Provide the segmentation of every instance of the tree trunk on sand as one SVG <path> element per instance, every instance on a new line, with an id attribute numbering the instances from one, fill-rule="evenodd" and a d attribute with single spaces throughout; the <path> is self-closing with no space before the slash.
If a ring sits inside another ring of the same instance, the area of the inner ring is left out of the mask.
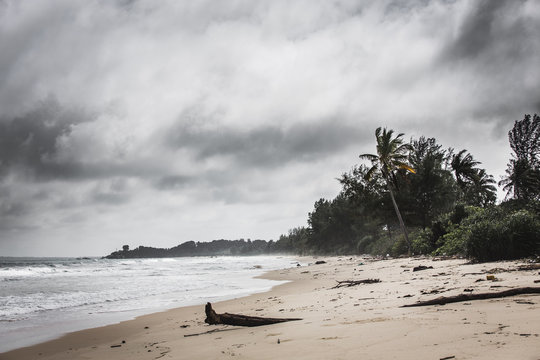
<path id="1" fill-rule="evenodd" d="M 391 199 L 397 215 L 400 225 L 401 229 L 403 233 L 407 244 L 408 250 L 408 256 L 411 256 L 411 244 L 409 240 L 407 230 L 404 223 L 400 212 L 397 204 L 394 197 L 393 192 L 390 185 L 388 185 L 388 189 L 390 193 Z"/>
<path id="2" fill-rule="evenodd" d="M 489 293 L 466 294 L 462 294 L 455 296 L 445 297 L 441 297 L 431 300 L 418 302 L 414 304 L 404 305 L 401 307 L 415 307 L 435 305 L 444 305 L 449 303 L 464 302 L 464 301 L 481 300 L 506 297 L 527 294 L 540 294 L 540 287 L 524 287 L 522 288 L 516 288 L 499 292 Z"/>
<path id="3" fill-rule="evenodd" d="M 206 315 L 205 323 L 212 325 L 221 324 L 225 325 L 244 326 L 250 327 L 266 325 L 290 321 L 303 320 L 299 318 L 267 318 L 225 313 L 221 314 L 217 314 L 212 308 L 211 304 L 207 303 L 205 307 L 205 311 Z"/>

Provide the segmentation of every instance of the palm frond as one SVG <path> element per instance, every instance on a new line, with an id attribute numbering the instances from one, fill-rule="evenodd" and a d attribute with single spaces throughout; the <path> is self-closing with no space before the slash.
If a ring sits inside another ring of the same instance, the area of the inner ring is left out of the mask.
<path id="1" fill-rule="evenodd" d="M 371 154 L 362 154 L 358 156 L 360 157 L 359 158 L 372 161 L 372 162 L 377 161 L 378 157 L 377 155 Z"/>
<path id="2" fill-rule="evenodd" d="M 404 169 L 414 174 L 416 174 L 416 172 L 413 168 L 406 164 L 400 164 L 397 166 L 401 169 Z"/>
<path id="3" fill-rule="evenodd" d="M 374 165 L 367 171 L 364 177 L 364 179 L 368 181 L 371 180 L 372 177 L 375 172 L 377 171 L 378 167 L 375 165 Z"/>

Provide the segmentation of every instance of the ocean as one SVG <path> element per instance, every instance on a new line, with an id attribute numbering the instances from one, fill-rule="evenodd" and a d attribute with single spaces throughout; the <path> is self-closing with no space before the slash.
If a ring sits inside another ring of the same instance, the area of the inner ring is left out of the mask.
<path id="1" fill-rule="evenodd" d="M 178 307 L 214 302 L 266 291 L 282 282 L 253 278 L 267 271 L 291 267 L 297 264 L 293 257 L 281 256 L 255 256 L 243 257 L 223 256 L 219 257 L 195 257 L 148 259 L 48 258 L 0 258 L 0 352 L 34 344 L 59 337 L 64 333 L 120 322 L 141 315 Z"/>

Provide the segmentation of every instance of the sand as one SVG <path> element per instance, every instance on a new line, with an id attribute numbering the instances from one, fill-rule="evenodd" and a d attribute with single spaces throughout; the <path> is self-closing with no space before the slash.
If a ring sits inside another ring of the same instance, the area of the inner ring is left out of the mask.
<path id="1" fill-rule="evenodd" d="M 75 332 L 45 343 L 0 354 L 0 359 L 101 359 L 326 359 L 540 359 L 540 295 L 523 295 L 498 299 L 482 300 L 424 307 L 404 308 L 400 306 L 438 297 L 464 293 L 493 292 L 518 287 L 540 287 L 540 270 L 516 271 L 523 261 L 471 264 L 459 259 L 443 260 L 424 258 L 376 260 L 370 257 L 302 258 L 310 265 L 266 273 L 265 278 L 291 281 L 268 292 L 214 304 L 215 311 L 270 317 L 298 317 L 304 320 L 251 328 L 216 325 L 205 325 L 204 305 L 175 309 L 104 327 Z M 376 278 L 382 282 L 333 289 L 338 280 L 358 280 Z M 434 268 L 413 272 L 413 268 L 420 265 Z M 315 260 L 325 260 L 325 264 L 315 265 Z M 491 273 L 496 280 L 486 280 Z"/>

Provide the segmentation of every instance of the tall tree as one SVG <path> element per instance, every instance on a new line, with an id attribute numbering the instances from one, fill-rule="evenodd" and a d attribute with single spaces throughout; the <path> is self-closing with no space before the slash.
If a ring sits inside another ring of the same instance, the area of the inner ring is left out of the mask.
<path id="1" fill-rule="evenodd" d="M 498 185 L 504 185 L 503 189 L 507 192 L 507 199 L 512 195 L 514 199 L 525 200 L 540 199 L 540 117 L 535 114 L 531 119 L 531 115 L 525 115 L 524 120 L 515 121 L 513 128 L 508 134 L 511 148 L 514 152 L 507 167 L 506 173 L 508 175 L 500 181 Z"/>
<path id="2" fill-rule="evenodd" d="M 364 154 L 360 155 L 361 159 L 371 160 L 372 166 L 366 174 L 367 180 L 376 173 L 380 174 L 385 181 L 403 234 L 408 247 L 409 255 L 411 250 L 411 245 L 406 228 L 394 196 L 393 190 L 397 188 L 396 171 L 402 169 L 414 173 L 414 169 L 408 165 L 408 153 L 411 149 L 410 144 L 404 143 L 402 138 L 404 134 L 400 133 L 394 137 L 394 131 L 379 127 L 375 130 L 376 142 L 376 154 Z"/>
<path id="3" fill-rule="evenodd" d="M 355 236 L 353 227 L 354 217 L 352 214 L 353 210 L 349 198 L 341 192 L 335 199 L 331 200 L 321 199 L 315 203 L 313 212 L 308 214 L 309 236 L 308 242 L 310 246 L 321 253 L 350 253 L 354 247 L 354 240 Z"/>
<path id="4" fill-rule="evenodd" d="M 458 185 L 461 191 L 460 198 L 467 203 L 476 206 L 486 206 L 495 202 L 496 198 L 496 183 L 491 175 L 487 174 L 486 170 L 477 167 L 481 162 L 475 160 L 472 155 L 464 149 L 452 156 L 451 167 L 454 173 Z"/>
<path id="5" fill-rule="evenodd" d="M 494 180 L 492 175 L 488 175 L 485 169 L 477 169 L 476 175 L 475 175 L 471 189 L 470 194 L 471 203 L 476 206 L 480 206 L 484 207 L 489 205 L 495 203 L 497 197 L 496 193 L 497 189 L 495 185 L 496 181 Z"/>
<path id="6" fill-rule="evenodd" d="M 385 204 L 385 200 L 387 196 L 386 186 L 384 180 L 380 177 L 373 177 L 368 180 L 365 177 L 370 168 L 363 164 L 360 164 L 347 173 L 343 173 L 338 180 L 343 187 L 341 193 L 347 198 L 351 208 L 351 226 L 354 233 L 354 240 L 356 244 L 356 250 L 360 253 L 365 253 L 371 245 L 378 237 L 383 226 L 389 223 L 389 218 L 394 218 L 392 204 L 389 210 Z M 390 232 L 389 227 L 386 231 Z"/>
<path id="7" fill-rule="evenodd" d="M 539 165 L 540 157 L 540 118 L 536 113 L 531 119 L 531 115 L 525 115 L 523 120 L 515 121 L 513 129 L 508 133 L 510 145 L 515 154 L 515 158 L 520 159 L 524 159 L 532 165 Z"/>
<path id="8" fill-rule="evenodd" d="M 456 179 L 457 183 L 464 193 L 466 188 L 469 184 L 473 183 L 476 175 L 476 166 L 481 163 L 475 160 L 474 160 L 473 156 L 464 149 L 457 154 L 453 155 L 451 163 L 452 171 L 453 169 Z"/>
<path id="9" fill-rule="evenodd" d="M 415 214 L 414 219 L 416 223 L 420 225 L 424 229 L 429 226 L 435 217 L 450 210 L 454 203 L 456 190 L 455 181 L 450 171 L 443 168 L 444 163 L 447 157 L 446 151 L 438 144 L 434 138 L 426 138 L 422 135 L 419 139 L 411 142 L 412 151 L 410 153 L 409 162 L 416 172 L 416 174 L 409 177 L 402 188 L 400 193 L 407 196 L 406 204 L 411 204 Z"/>

